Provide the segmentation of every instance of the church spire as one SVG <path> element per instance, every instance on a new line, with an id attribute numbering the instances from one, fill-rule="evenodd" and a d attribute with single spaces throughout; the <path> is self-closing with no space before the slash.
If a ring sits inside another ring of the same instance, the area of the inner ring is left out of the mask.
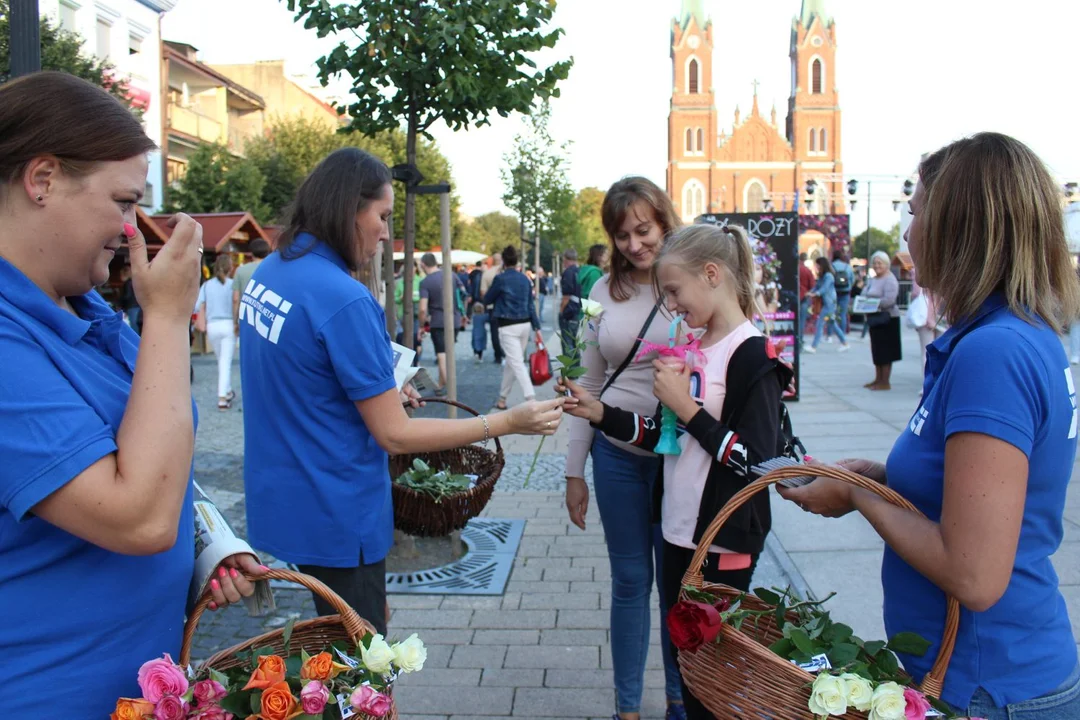
<path id="1" fill-rule="evenodd" d="M 819 17 L 823 26 L 827 27 L 831 24 L 831 20 L 825 10 L 824 4 L 824 0 L 802 0 L 801 11 L 799 20 L 804 28 L 808 28 L 810 25 L 814 16 Z"/>
<path id="2" fill-rule="evenodd" d="M 684 29 L 688 24 L 690 19 L 693 18 L 697 21 L 698 28 L 704 30 L 707 22 L 702 0 L 682 0 L 682 9 L 680 15 L 680 24 Z"/>

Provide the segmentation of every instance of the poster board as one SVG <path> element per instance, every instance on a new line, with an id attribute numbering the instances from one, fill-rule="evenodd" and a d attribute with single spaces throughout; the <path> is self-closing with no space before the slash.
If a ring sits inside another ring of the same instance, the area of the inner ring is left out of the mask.
<path id="1" fill-rule="evenodd" d="M 799 303 L 798 266 L 799 242 L 799 224 L 797 212 L 766 213 L 713 213 L 699 216 L 695 222 L 725 227 L 730 224 L 741 226 L 746 229 L 754 245 L 756 261 L 762 270 L 760 299 L 767 305 L 765 315 L 754 320 L 759 328 L 768 334 L 779 352 L 780 358 L 794 369 L 794 391 L 785 393 L 786 400 L 799 400 L 800 372 L 797 335 Z"/>

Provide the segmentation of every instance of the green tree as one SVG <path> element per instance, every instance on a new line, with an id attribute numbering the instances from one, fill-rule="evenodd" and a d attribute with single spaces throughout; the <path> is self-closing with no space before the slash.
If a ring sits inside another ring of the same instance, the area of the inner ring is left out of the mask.
<path id="1" fill-rule="evenodd" d="M 106 89 L 126 106 L 131 106 L 127 96 L 128 86 L 127 81 L 116 76 L 114 66 L 91 55 L 83 54 L 83 38 L 52 24 L 47 18 L 41 18 L 40 24 L 41 64 L 43 70 L 63 71 L 81 78 Z M 0 84 L 8 80 L 10 72 L 10 0 L 0 0 Z"/>
<path id="2" fill-rule="evenodd" d="M 189 157 L 185 175 L 168 194 L 168 212 L 181 211 L 190 213 L 249 212 L 261 223 L 269 222 L 269 210 L 261 201 L 266 180 L 257 166 L 249 160 L 232 155 L 224 145 L 204 143 L 198 146 Z"/>
<path id="3" fill-rule="evenodd" d="M 537 97 L 558 96 L 557 83 L 568 76 L 572 61 L 558 62 L 540 71 L 528 54 L 554 47 L 563 30 L 545 28 L 555 11 L 552 0 L 451 0 L 367 0 L 361 3 L 331 3 L 327 0 L 285 0 L 289 9 L 321 38 L 331 34 L 352 35 L 357 40 L 344 42 L 318 61 L 320 79 L 325 83 L 344 72 L 352 79 L 353 102 L 348 108 L 352 128 L 368 136 L 406 126 L 405 160 L 416 165 L 418 137 L 440 120 L 455 130 L 488 124 L 492 111 L 506 117 L 511 112 L 530 112 Z M 408 193 L 403 221 L 407 262 L 416 239 L 416 195 Z M 406 338 L 411 341 L 411 294 L 406 291 L 405 318 Z M 433 182 L 447 178 L 429 177 Z"/>
<path id="4" fill-rule="evenodd" d="M 607 236 L 601 221 L 601 208 L 606 192 L 594 187 L 587 187 L 579 190 L 574 199 L 572 208 L 576 221 L 572 232 L 562 244 L 562 248 L 571 247 L 577 250 L 579 257 L 584 258 L 589 248 L 594 244 L 607 244 Z"/>
<path id="5" fill-rule="evenodd" d="M 490 212 L 476 217 L 476 222 L 488 235 L 491 239 L 492 244 L 487 251 L 491 254 L 500 252 L 511 244 L 515 245 L 519 244 L 520 230 L 520 222 L 516 217 L 499 212 Z"/>
<path id="6" fill-rule="evenodd" d="M 895 224 L 889 231 L 884 231 L 878 228 L 872 227 L 857 236 L 852 242 L 851 254 L 853 258 L 867 259 L 867 233 L 869 232 L 870 243 L 869 255 L 879 251 L 883 251 L 889 254 L 890 258 L 899 250 L 899 224 Z"/>

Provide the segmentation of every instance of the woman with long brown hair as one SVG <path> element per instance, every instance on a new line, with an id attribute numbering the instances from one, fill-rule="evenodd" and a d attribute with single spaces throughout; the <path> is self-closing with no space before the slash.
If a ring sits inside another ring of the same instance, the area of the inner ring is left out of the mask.
<path id="1" fill-rule="evenodd" d="M 917 506 L 919 513 L 898 508 L 865 491 L 825 478 L 781 494 L 812 512 L 834 518 L 858 510 L 886 542 L 882 571 L 885 624 L 889 635 L 910 631 L 932 641 L 922 657 L 900 656 L 907 671 L 920 682 L 937 655 L 946 625 L 946 597 L 953 596 L 961 605 L 959 629 L 941 696 L 958 714 L 989 719 L 1063 720 L 1080 717 L 1080 672 L 1072 624 L 1051 559 L 1062 542 L 1065 504 L 1077 448 L 1076 386 L 1058 333 L 1080 314 L 1080 289 L 1065 238 L 1060 189 L 1038 157 L 1022 143 L 1001 134 L 983 133 L 948 145 L 921 162 L 919 184 L 912 199 L 908 243 L 923 289 L 933 292 L 951 328 L 929 346 L 922 403 L 894 446 L 886 464 L 848 459 L 840 465 L 891 487 Z"/>
<path id="2" fill-rule="evenodd" d="M 662 543 L 658 512 L 653 506 L 653 492 L 661 461 L 653 453 L 610 439 L 579 418 L 572 418 L 566 474 L 567 480 L 566 501 L 571 521 L 584 530 L 590 492 L 583 475 L 587 456 L 592 455 L 594 488 L 608 547 L 612 579 L 611 638 L 618 716 L 626 720 L 638 719 L 650 632 L 650 598 L 655 579 L 659 578 Z M 646 362 L 633 362 L 641 338 L 654 343 L 666 343 L 671 315 L 662 305 L 652 280 L 652 269 L 666 236 L 679 226 L 678 217 L 666 193 L 644 177 L 627 177 L 615 183 L 606 195 L 601 208 L 602 222 L 610 242 L 610 272 L 595 283 L 588 297 L 604 306 L 603 316 L 584 332 L 589 345 L 581 362 L 588 372 L 579 382 L 588 392 L 618 406 L 644 414 L 655 409 L 652 366 Z M 669 719 L 685 718 L 678 669 L 671 657 L 665 624 L 661 625 Z"/>

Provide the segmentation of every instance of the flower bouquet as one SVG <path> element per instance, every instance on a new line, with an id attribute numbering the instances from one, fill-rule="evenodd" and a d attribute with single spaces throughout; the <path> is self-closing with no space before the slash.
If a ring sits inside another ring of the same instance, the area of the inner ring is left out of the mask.
<path id="1" fill-rule="evenodd" d="M 570 379 L 575 380 L 585 375 L 588 369 L 581 364 L 585 350 L 596 342 L 585 340 L 585 333 L 588 328 L 597 333 L 597 323 L 604 310 L 603 306 L 598 302 L 582 297 L 581 302 L 582 317 L 570 347 L 563 346 L 561 354 L 555 358 L 559 364 L 558 370 L 560 379 Z M 527 488 L 546 437 L 541 437 L 528 471 L 523 486 Z M 564 344 L 566 339 L 565 335 L 563 339 Z"/>
<path id="2" fill-rule="evenodd" d="M 269 646 L 235 654 L 239 664 L 223 671 L 205 667 L 197 671 L 174 663 L 169 655 L 145 663 L 139 670 L 138 681 L 142 698 L 120 698 L 110 720 L 324 720 L 382 718 L 392 713 L 391 687 L 399 674 L 421 671 L 428 653 L 416 633 L 400 643 L 388 644 L 382 635 L 369 633 L 354 647 L 336 640 L 314 656 L 302 648 L 297 652 L 290 652 L 291 623 L 284 630 L 285 652 L 277 655 Z"/>

